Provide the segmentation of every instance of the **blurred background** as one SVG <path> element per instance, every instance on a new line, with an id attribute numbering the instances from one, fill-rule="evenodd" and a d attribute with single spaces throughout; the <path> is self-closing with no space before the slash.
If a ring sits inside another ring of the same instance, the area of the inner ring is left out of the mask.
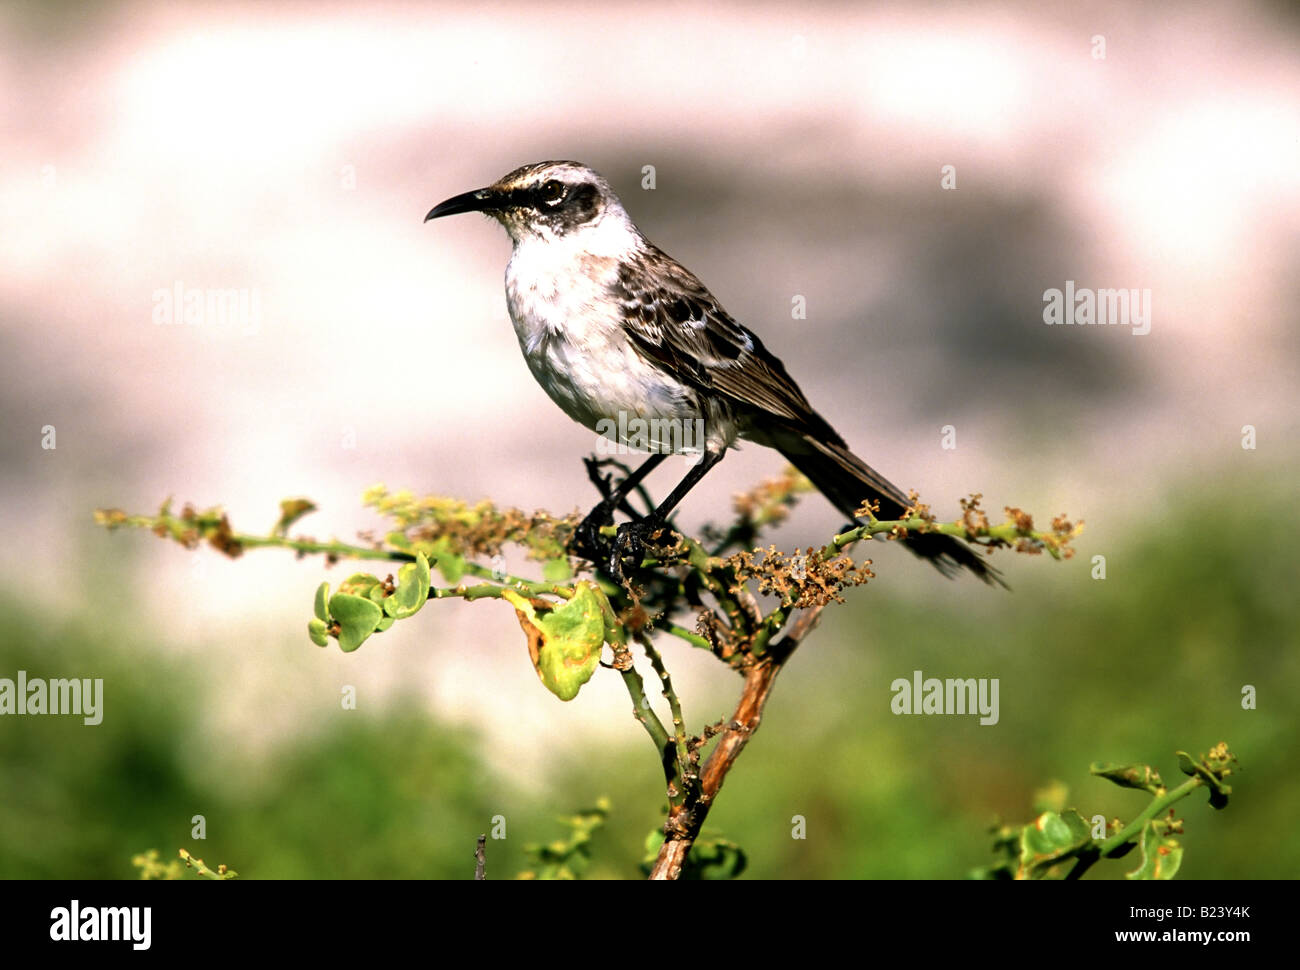
<path id="1" fill-rule="evenodd" d="M 612 798 L 591 876 L 634 877 L 644 837 L 661 822 L 662 776 L 617 677 L 601 673 L 567 706 L 537 683 L 513 612 L 498 602 L 439 602 L 349 655 L 313 647 L 304 633 L 316 584 L 353 571 L 269 549 L 235 560 L 93 525 L 96 506 L 151 513 L 163 499 L 226 507 L 238 531 L 270 529 L 282 498 L 306 494 L 322 507 L 301 529 L 346 540 L 381 524 L 358 501 L 368 484 L 565 512 L 594 504 L 580 459 L 596 441 L 554 407 L 527 374 L 504 308 L 505 233 L 477 216 L 421 224 L 431 205 L 535 160 L 573 157 L 603 172 L 649 238 L 687 265 L 786 362 L 815 405 L 869 463 L 952 519 L 963 495 L 1088 522 L 1072 562 L 997 554 L 1014 593 L 943 578 L 894 546 L 873 547 L 877 579 L 831 611 L 795 657 L 709 820 L 750 853 L 750 876 L 955 878 L 991 861 L 989 825 L 1032 818 L 1036 790 L 1059 781 L 1081 813 L 1132 818 L 1145 799 L 1087 775 L 1090 761 L 1148 761 L 1176 780 L 1174 753 L 1228 741 L 1244 765 L 1226 812 L 1187 800 L 1184 877 L 1288 877 L 1300 873 L 1300 843 L 1288 839 L 1300 786 L 1283 755 L 1297 743 L 1297 366 L 1300 362 L 1300 16 L 1286 3 L 639 5 L 194 4 L 0 5 L 0 616 L 0 677 L 103 677 L 103 724 L 66 717 L 0 717 L 0 878 L 131 878 L 134 853 L 182 847 L 253 877 L 471 876 L 474 838 L 504 815 L 508 838 L 488 843 L 490 877 L 510 876 L 526 863 L 522 845 L 563 835 L 555 816 Z M 1000 679 L 1000 721 L 891 715 L 891 680 L 924 675 Z M 1151 291 L 1151 328 L 1044 325 L 1044 292 L 1066 285 Z M 730 714 L 740 683 L 711 658 L 675 641 L 663 645 L 692 729 Z M 682 526 L 726 519 L 732 494 L 782 470 L 780 456 L 753 446 L 732 454 L 684 504 Z M 825 541 L 840 517 L 814 494 L 770 540 L 787 549 Z M 169 297 L 234 291 L 224 312 L 166 316 Z M 191 838 L 192 816 L 206 817 L 207 841 Z M 791 839 L 793 815 L 807 818 L 807 839 Z M 1243 686 L 1258 688 L 1257 709 L 1242 710 Z M 677 468 L 650 480 L 662 497 Z"/>

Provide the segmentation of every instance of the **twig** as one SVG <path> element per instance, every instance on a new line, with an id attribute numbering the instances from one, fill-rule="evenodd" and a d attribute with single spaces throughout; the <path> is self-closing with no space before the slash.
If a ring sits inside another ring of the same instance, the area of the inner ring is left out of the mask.
<path id="1" fill-rule="evenodd" d="M 486 873 L 485 869 L 486 865 L 485 854 L 486 834 L 481 834 L 477 839 L 475 851 L 475 857 L 476 861 L 474 879 L 477 881 L 486 881 Z"/>

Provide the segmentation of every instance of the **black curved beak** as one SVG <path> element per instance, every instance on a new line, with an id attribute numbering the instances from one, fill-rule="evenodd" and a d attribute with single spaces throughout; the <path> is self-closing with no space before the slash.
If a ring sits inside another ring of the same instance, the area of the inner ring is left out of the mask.
<path id="1" fill-rule="evenodd" d="M 434 207 L 425 218 L 424 222 L 445 216 L 469 212 L 485 212 L 499 207 L 499 198 L 490 188 L 484 188 L 456 196 L 446 200 Z"/>

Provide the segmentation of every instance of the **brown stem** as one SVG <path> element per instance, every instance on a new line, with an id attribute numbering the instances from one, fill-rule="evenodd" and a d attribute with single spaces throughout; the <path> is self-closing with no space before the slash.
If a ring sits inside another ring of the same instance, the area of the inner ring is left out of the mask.
<path id="1" fill-rule="evenodd" d="M 675 880 L 680 877 L 684 863 L 703 825 L 713 801 L 732 766 L 760 724 L 763 710 L 777 676 L 796 647 L 818 621 L 823 605 L 803 611 L 788 634 L 770 648 L 768 655 L 748 668 L 740 700 L 702 770 L 698 797 L 671 808 L 665 827 L 666 837 L 649 876 L 650 880 Z"/>

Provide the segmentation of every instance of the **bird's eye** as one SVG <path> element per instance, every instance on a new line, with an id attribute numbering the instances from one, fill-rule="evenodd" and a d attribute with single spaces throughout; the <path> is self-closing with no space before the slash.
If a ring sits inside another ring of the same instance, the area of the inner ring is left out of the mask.
<path id="1" fill-rule="evenodd" d="M 542 201 L 548 205 L 555 205 L 562 199 L 565 193 L 565 188 L 564 184 L 557 180 L 548 180 L 541 185 L 540 190 L 540 196 Z"/>

